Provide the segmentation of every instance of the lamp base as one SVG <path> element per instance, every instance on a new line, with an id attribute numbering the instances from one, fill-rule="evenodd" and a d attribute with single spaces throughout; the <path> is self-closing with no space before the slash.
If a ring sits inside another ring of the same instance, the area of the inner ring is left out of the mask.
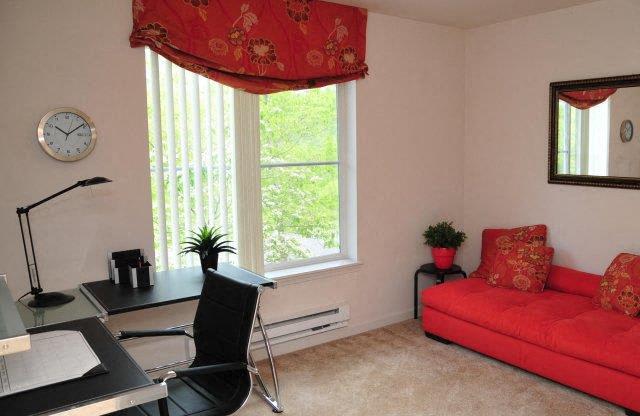
<path id="1" fill-rule="evenodd" d="M 62 305 L 71 302 L 76 298 L 72 295 L 68 295 L 63 293 L 57 292 L 49 292 L 47 293 L 42 293 L 36 294 L 32 300 L 28 302 L 28 306 L 37 308 L 50 307 Z"/>

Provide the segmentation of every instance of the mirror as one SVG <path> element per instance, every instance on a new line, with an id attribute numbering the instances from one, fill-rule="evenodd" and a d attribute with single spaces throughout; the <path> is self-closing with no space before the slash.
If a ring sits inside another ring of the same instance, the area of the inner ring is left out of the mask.
<path id="1" fill-rule="evenodd" d="M 549 183 L 591 186 L 617 187 L 640 189 L 640 74 L 620 77 L 603 78 L 588 80 L 557 82 L 550 84 L 549 169 Z"/>

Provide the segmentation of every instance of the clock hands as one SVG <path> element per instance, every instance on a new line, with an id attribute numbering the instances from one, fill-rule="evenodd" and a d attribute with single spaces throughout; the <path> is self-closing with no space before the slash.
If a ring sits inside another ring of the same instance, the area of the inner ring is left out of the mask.
<path id="1" fill-rule="evenodd" d="M 74 129 L 68 132 L 66 132 L 57 126 L 54 127 L 65 135 L 65 141 L 67 141 L 69 135 L 83 126 L 83 123 L 82 123 Z M 73 120 L 71 120 L 71 125 L 70 123 L 69 130 L 73 124 Z"/>
<path id="2" fill-rule="evenodd" d="M 72 130 L 68 133 L 66 134 L 68 135 L 72 133 L 84 125 L 82 124 L 79 125 L 79 126 Z"/>
<path id="3" fill-rule="evenodd" d="M 54 127 L 65 135 L 65 141 L 67 140 L 69 135 L 77 130 L 84 125 L 82 124 L 81 124 L 72 130 L 68 132 L 63 131 L 62 129 L 57 126 Z"/>

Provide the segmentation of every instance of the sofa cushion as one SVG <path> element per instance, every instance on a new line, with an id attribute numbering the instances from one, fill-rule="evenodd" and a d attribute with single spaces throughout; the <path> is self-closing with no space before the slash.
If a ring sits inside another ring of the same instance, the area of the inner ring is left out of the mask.
<path id="1" fill-rule="evenodd" d="M 561 292 L 566 293 L 574 294 L 586 297 L 594 297 L 598 291 L 602 276 L 588 273 L 556 265 L 552 265 L 547 282 L 547 288 Z"/>
<path id="2" fill-rule="evenodd" d="M 422 301 L 424 305 L 454 317 L 515 338 L 567 355 L 628 373 L 640 377 L 640 324 L 640 319 L 634 318 L 597 308 L 591 298 L 550 290 L 539 293 L 524 292 L 489 286 L 483 279 L 471 278 L 453 281 L 423 290 Z"/>
<path id="3" fill-rule="evenodd" d="M 514 288 L 523 291 L 538 293 L 544 290 L 549 273 L 554 251 L 552 247 L 538 246 L 519 242 L 515 244 L 513 249 L 507 253 L 498 252 L 486 283 L 490 285 L 507 288 Z"/>
<path id="4" fill-rule="evenodd" d="M 512 249 L 515 242 L 523 242 L 538 246 L 544 246 L 546 243 L 547 229 L 546 225 L 535 225 L 531 226 L 527 226 L 510 229 L 484 229 L 482 235 L 481 261 L 476 271 L 472 272 L 469 277 L 482 278 L 487 279 L 495 259 L 497 252 L 507 253 Z"/>
<path id="5" fill-rule="evenodd" d="M 600 283 L 600 288 L 594 299 L 596 304 L 607 310 L 612 310 L 620 312 L 630 316 L 637 316 L 640 311 L 640 256 L 626 253 L 621 253 L 615 258 L 607 269 L 603 278 Z"/>
<path id="6" fill-rule="evenodd" d="M 423 326 L 424 330 L 473 350 L 579 390 L 626 408 L 640 411 L 640 378 L 624 372 L 556 352 L 476 325 L 453 317 L 430 308 L 424 308 L 423 313 Z M 577 414 L 570 411 L 564 414 Z"/>

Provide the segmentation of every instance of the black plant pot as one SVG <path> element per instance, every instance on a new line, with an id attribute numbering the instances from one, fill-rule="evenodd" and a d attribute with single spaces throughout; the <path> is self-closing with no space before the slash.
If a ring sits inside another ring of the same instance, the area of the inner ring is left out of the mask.
<path id="1" fill-rule="evenodd" d="M 219 253 L 217 252 L 212 252 L 214 253 L 210 253 L 203 257 L 202 256 L 200 257 L 202 270 L 203 274 L 207 272 L 205 271 L 210 268 L 216 270 L 217 270 Z"/>

